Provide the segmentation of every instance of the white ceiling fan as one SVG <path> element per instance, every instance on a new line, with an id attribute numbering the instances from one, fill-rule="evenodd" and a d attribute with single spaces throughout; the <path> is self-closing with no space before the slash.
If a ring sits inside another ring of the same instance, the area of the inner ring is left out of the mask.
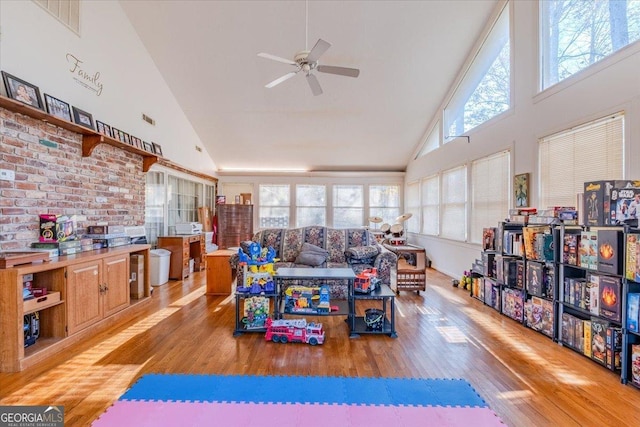
<path id="1" fill-rule="evenodd" d="M 319 58 L 327 51 L 331 44 L 319 38 L 315 45 L 310 51 L 306 49 L 295 54 L 293 61 L 288 59 L 266 53 L 258 53 L 258 56 L 264 58 L 295 66 L 296 70 L 286 74 L 265 85 L 266 88 L 271 88 L 289 79 L 302 71 L 305 75 L 308 83 L 314 96 L 324 93 L 317 78 L 313 73 L 314 69 L 319 72 L 351 77 L 358 78 L 360 72 L 359 69 L 318 64 Z M 306 7 L 306 23 L 305 46 L 308 46 L 308 1 Z"/>

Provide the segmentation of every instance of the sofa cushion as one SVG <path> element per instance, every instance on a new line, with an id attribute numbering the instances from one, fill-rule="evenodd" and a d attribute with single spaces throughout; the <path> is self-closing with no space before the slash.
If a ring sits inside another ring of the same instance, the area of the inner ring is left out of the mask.
<path id="1" fill-rule="evenodd" d="M 308 243 L 304 243 L 295 261 L 296 264 L 302 264 L 316 267 L 321 265 L 325 263 L 328 257 L 328 251 L 317 246 Z"/>
<path id="2" fill-rule="evenodd" d="M 349 263 L 354 264 L 372 264 L 379 253 L 379 247 L 374 245 L 370 245 L 368 246 L 362 246 L 352 247 L 345 251 L 345 255 Z"/>

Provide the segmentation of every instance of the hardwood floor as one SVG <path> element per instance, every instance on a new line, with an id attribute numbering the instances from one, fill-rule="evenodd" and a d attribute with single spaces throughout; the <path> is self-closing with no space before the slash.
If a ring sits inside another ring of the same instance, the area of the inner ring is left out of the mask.
<path id="1" fill-rule="evenodd" d="M 403 292 L 396 298 L 398 339 L 373 335 L 350 339 L 344 316 L 322 318 L 327 334 L 326 344 L 314 347 L 301 344 L 278 344 L 265 342 L 262 334 L 247 334 L 234 338 L 234 298 L 204 296 L 205 273 L 194 273 L 185 282 L 173 281 L 156 289 L 146 312 L 126 324 L 117 325 L 34 368 L 20 373 L 0 374 L 0 405 L 65 405 L 66 426 L 87 426 L 107 409 L 140 375 L 147 373 L 194 373 L 284 375 L 316 375 L 457 378 L 467 379 L 508 426 L 628 426 L 640 424 L 640 390 L 620 383 L 619 376 L 509 319 L 450 285 L 450 278 L 432 270 L 428 273 L 427 291 L 420 294 Z"/>

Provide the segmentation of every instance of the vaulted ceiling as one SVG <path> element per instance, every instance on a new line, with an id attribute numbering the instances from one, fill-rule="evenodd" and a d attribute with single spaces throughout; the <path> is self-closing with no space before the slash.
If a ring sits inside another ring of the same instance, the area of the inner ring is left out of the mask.
<path id="1" fill-rule="evenodd" d="M 121 1 L 121 5 L 176 99 L 220 170 L 256 170 L 403 171 L 424 139 L 429 124 L 496 5 L 497 0 L 393 1 L 308 1 L 308 27 L 305 26 L 307 4 L 303 1 L 217 1 L 201 0 Z M 315 72 L 324 92 L 321 96 L 313 96 L 302 72 L 269 90 L 264 85 L 296 68 L 290 65 L 256 56 L 261 51 L 291 60 L 298 51 L 312 48 L 319 38 L 333 44 L 320 59 L 320 63 L 361 69 L 359 77 L 353 78 Z"/>

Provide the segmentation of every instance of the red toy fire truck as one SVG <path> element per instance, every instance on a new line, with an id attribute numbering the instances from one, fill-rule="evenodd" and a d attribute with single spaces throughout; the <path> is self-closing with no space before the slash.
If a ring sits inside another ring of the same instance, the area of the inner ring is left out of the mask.
<path id="1" fill-rule="evenodd" d="M 323 344 L 325 336 L 321 323 L 307 323 L 306 319 L 285 319 L 273 320 L 269 318 L 266 322 L 266 329 L 265 340 L 282 343 L 295 342 L 300 342 L 307 343 L 311 345 Z"/>

